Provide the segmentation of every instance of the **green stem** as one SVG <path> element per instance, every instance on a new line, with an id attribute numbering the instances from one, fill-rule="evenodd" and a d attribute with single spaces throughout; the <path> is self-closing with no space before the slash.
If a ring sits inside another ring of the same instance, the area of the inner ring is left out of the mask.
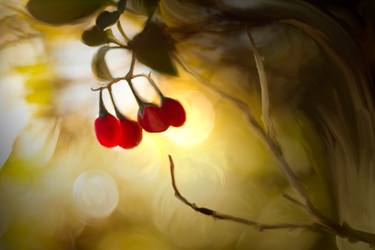
<path id="1" fill-rule="evenodd" d="M 126 34 L 121 24 L 120 20 L 118 20 L 117 23 L 117 27 L 120 33 L 126 41 L 127 42 L 129 42 L 130 39 L 129 38 Z"/>

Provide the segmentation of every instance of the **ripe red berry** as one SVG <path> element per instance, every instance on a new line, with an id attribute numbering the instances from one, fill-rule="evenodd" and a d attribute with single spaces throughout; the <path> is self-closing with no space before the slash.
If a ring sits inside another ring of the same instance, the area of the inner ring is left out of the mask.
<path id="1" fill-rule="evenodd" d="M 178 127 L 182 126 L 185 123 L 186 119 L 186 113 L 181 103 L 174 99 L 166 97 L 165 97 L 163 98 L 162 99 L 161 108 L 168 122 L 171 126 Z"/>
<path id="2" fill-rule="evenodd" d="M 130 120 L 125 118 L 120 120 L 121 134 L 121 136 L 119 142 L 119 146 L 125 149 L 128 149 L 133 148 L 139 144 L 141 142 L 142 138 L 142 129 L 139 124 L 135 121 Z"/>
<path id="3" fill-rule="evenodd" d="M 100 144 L 106 147 L 113 147 L 118 145 L 121 133 L 119 121 L 112 115 L 108 113 L 106 114 L 98 117 L 95 121 L 95 130 L 96 136 Z"/>
<path id="4" fill-rule="evenodd" d="M 162 132 L 166 130 L 169 126 L 169 124 L 161 108 L 154 104 L 148 103 L 146 103 L 141 106 L 138 112 L 138 121 L 142 128 L 148 132 Z"/>

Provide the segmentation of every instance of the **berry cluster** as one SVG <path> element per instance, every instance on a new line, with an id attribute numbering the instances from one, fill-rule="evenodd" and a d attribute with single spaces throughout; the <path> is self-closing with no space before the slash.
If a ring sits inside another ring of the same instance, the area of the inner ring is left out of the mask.
<path id="1" fill-rule="evenodd" d="M 185 122 L 186 118 L 186 114 L 182 105 L 176 100 L 172 98 L 164 96 L 154 83 L 151 78 L 149 78 L 153 87 L 156 89 L 161 99 L 160 107 L 153 103 L 146 102 L 141 99 L 133 87 L 131 81 L 129 81 L 129 85 L 139 106 L 137 117 L 137 121 L 131 120 L 120 112 L 115 103 L 112 92 L 111 86 L 107 86 L 112 103 L 114 107 L 117 118 L 108 112 L 103 103 L 102 90 L 100 87 L 99 102 L 99 116 L 95 121 L 95 132 L 99 143 L 105 147 L 112 147 L 119 146 L 125 149 L 130 149 L 136 147 L 142 141 L 142 129 L 148 132 L 153 133 L 162 132 L 168 129 L 169 126 L 178 127 L 182 126 Z"/>

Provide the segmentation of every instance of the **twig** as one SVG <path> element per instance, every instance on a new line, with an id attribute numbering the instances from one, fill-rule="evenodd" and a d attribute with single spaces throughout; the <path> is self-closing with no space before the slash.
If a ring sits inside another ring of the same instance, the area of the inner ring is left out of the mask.
<path id="1" fill-rule="evenodd" d="M 306 209 L 306 205 L 294 198 L 287 194 L 283 194 L 282 196 L 287 200 L 290 202 L 294 203 L 294 204 L 299 206 L 303 208 L 304 209 Z"/>
<path id="2" fill-rule="evenodd" d="M 226 99 L 229 100 L 242 111 L 245 115 L 249 124 L 266 145 L 272 153 L 281 171 L 288 180 L 291 186 L 296 189 L 296 190 L 303 200 L 306 205 L 310 207 L 313 205 L 308 198 L 307 194 L 304 187 L 300 182 L 295 174 L 289 166 L 285 158 L 281 148 L 278 143 L 274 141 L 272 137 L 268 135 L 252 114 L 250 107 L 244 102 L 239 99 L 234 97 L 215 86 L 211 84 L 207 83 L 204 85 Z M 185 69 L 189 69 L 185 66 L 184 64 Z"/>
<path id="3" fill-rule="evenodd" d="M 273 128 L 272 121 L 270 117 L 270 111 L 269 96 L 268 83 L 267 79 L 263 62 L 264 58 L 261 56 L 256 47 L 256 45 L 252 36 L 251 32 L 247 26 L 246 28 L 246 32 L 252 49 L 256 66 L 258 73 L 261 91 L 261 99 L 262 117 L 264 125 L 268 134 L 273 134 Z"/>
<path id="4" fill-rule="evenodd" d="M 289 165 L 285 158 L 282 150 L 277 141 L 269 135 L 266 132 L 254 117 L 249 106 L 241 100 L 230 95 L 219 88 L 211 84 L 206 80 L 201 77 L 188 67 L 183 64 L 181 60 L 177 60 L 185 70 L 186 70 L 199 80 L 205 83 L 204 85 L 221 96 L 230 101 L 241 110 L 247 119 L 248 123 L 253 130 L 259 136 L 269 149 L 276 161 L 279 168 L 289 183 L 297 192 L 300 196 L 303 202 L 301 202 L 289 196 L 285 196 L 288 200 L 304 208 L 304 209 L 311 217 L 315 222 L 313 223 L 314 227 L 324 232 L 347 239 L 352 242 L 360 241 L 375 246 L 375 234 L 370 233 L 355 229 L 344 223 L 341 225 L 326 217 L 318 211 L 310 200 L 305 189 Z M 195 205 L 191 203 L 184 203 L 201 213 L 204 213 L 194 208 Z M 231 219 L 227 219 L 239 223 L 246 224 L 239 221 Z"/>
<path id="5" fill-rule="evenodd" d="M 200 213 L 211 217 L 215 219 L 231 221 L 253 227 L 259 231 L 271 230 L 276 229 L 281 229 L 294 230 L 298 229 L 314 231 L 318 231 L 317 225 L 313 224 L 288 224 L 290 223 L 282 224 L 264 224 L 250 220 L 222 213 L 216 211 L 205 207 L 201 207 L 191 202 L 184 197 L 179 190 L 177 186 L 174 171 L 174 163 L 171 155 L 169 155 L 170 169 L 171 178 L 172 184 L 173 190 L 174 188 L 175 195 L 180 201 L 194 210 Z"/>

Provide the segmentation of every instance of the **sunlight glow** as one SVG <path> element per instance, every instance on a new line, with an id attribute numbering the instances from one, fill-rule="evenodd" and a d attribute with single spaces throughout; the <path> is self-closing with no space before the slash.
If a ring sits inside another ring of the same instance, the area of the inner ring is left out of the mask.
<path id="1" fill-rule="evenodd" d="M 73 196 L 77 207 L 82 213 L 88 217 L 93 218 L 104 218 L 110 215 L 114 210 L 117 206 L 119 198 L 118 188 L 116 183 L 112 176 L 107 173 L 103 171 L 95 170 L 88 170 L 90 171 L 83 172 L 75 181 L 73 188 Z"/>
<path id="2" fill-rule="evenodd" d="M 206 140 L 211 133 L 214 126 L 215 120 L 215 112 L 212 104 L 208 98 L 201 92 L 197 91 L 188 91 L 182 94 L 176 99 L 180 100 L 186 111 L 187 115 L 186 123 L 182 127 L 178 128 L 170 127 L 165 134 L 170 140 L 179 145 L 189 146 L 198 144 Z"/>

